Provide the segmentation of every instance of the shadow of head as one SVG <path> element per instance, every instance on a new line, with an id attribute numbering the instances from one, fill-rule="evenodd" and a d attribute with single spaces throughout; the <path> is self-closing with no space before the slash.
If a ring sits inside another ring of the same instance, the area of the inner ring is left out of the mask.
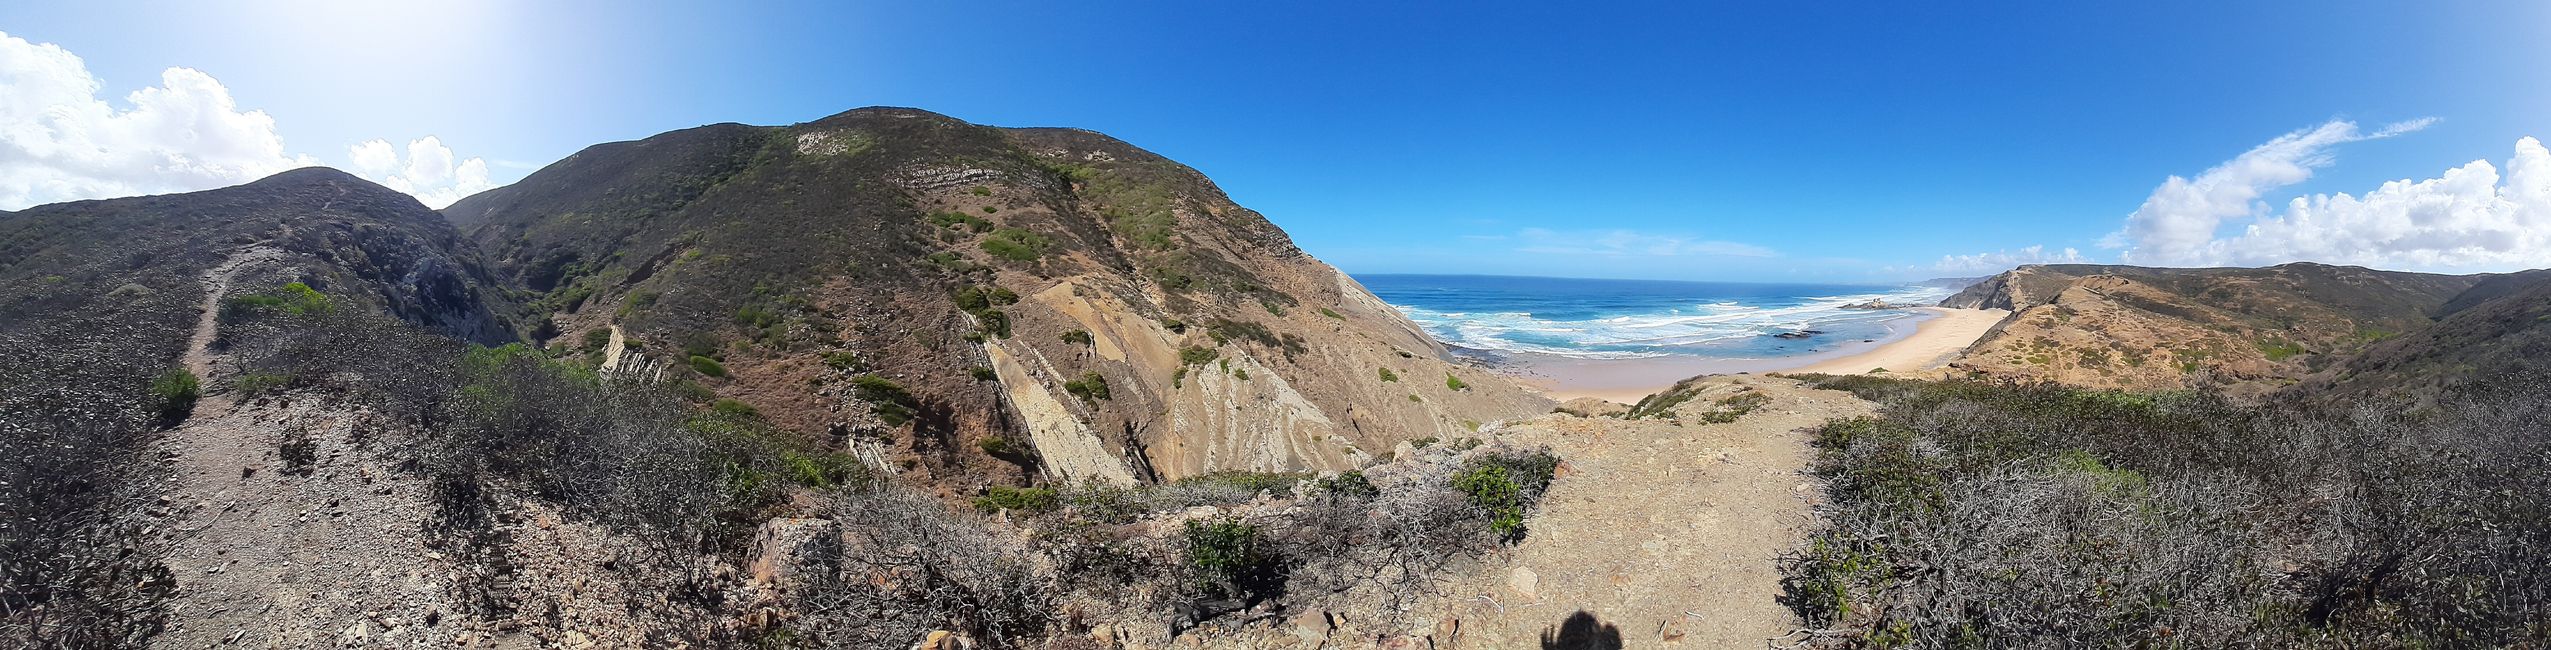
<path id="1" fill-rule="evenodd" d="M 1616 626 L 1602 622 L 1589 612 L 1580 610 L 1567 618 L 1555 628 L 1546 628 L 1542 635 L 1541 646 L 1543 650 L 1621 650 L 1624 646 L 1622 634 Z"/>

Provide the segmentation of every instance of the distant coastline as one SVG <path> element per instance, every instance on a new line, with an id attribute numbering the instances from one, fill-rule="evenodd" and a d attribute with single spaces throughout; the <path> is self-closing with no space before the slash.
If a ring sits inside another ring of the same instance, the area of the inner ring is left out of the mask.
<path id="1" fill-rule="evenodd" d="M 1779 283 L 1732 283 L 1579 279 L 1502 276 L 1376 275 L 1358 279 L 1462 355 L 1561 399 L 1589 396 L 1628 402 L 1695 375 L 1805 371 L 1838 373 L 1871 371 L 1909 372 L 1935 366 L 1981 336 L 2002 313 L 1929 307 L 1947 292 L 1933 283 L 1892 286 Z"/>

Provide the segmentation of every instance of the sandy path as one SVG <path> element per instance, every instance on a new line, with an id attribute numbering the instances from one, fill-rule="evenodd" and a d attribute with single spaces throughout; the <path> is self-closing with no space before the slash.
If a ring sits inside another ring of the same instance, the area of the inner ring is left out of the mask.
<path id="1" fill-rule="evenodd" d="M 1900 373 L 1937 368 L 1950 361 L 2008 315 L 2010 311 L 1918 307 L 1930 316 L 1915 324 L 1914 332 L 1893 340 L 1840 355 L 1831 354 L 1781 359 L 1723 360 L 1682 357 L 1610 360 L 1567 359 L 1546 361 L 1526 370 L 1534 374 L 1517 378 L 1557 400 L 1591 397 L 1629 404 L 1687 378 L 1706 374 L 1767 373 L 1771 372 L 1857 374 L 1881 368 Z"/>
<path id="2" fill-rule="evenodd" d="M 1500 438 L 1520 444 L 1547 444 L 1567 462 L 1567 474 L 1555 483 L 1522 544 L 1460 583 L 1436 607 L 1440 617 L 1458 620 L 1458 648 L 1538 648 L 1546 633 L 1589 631 L 1604 641 L 1584 647 L 1756 647 L 1797 627 L 1793 613 L 1781 603 L 1777 558 L 1800 542 L 1816 490 L 1804 471 L 1813 455 L 1801 430 L 1833 418 L 1872 413 L 1873 405 L 1836 391 L 1810 390 L 1791 380 L 1753 376 L 1714 378 L 1705 399 L 1750 386 L 1774 398 L 1769 404 L 1731 424 L 1708 424 L 1549 415 L 1512 426 Z M 1593 618 L 1573 625 L 1566 621 L 1581 612 Z"/>
<path id="3" fill-rule="evenodd" d="M 188 420 L 155 441 L 155 455 L 171 466 L 170 483 L 149 513 L 162 521 L 151 532 L 169 544 L 165 562 L 177 584 L 167 603 L 168 628 L 150 641 L 154 648 L 448 645 L 471 633 L 440 619 L 456 609 L 445 600 L 442 582 L 449 565 L 420 544 L 420 528 L 430 508 L 418 485 L 387 480 L 392 470 L 364 460 L 353 414 L 317 405 L 318 397 L 292 403 L 270 398 L 244 403 L 232 392 L 211 390 L 221 356 L 213 351 L 220 304 L 245 269 L 284 259 L 281 250 L 260 247 L 243 250 L 201 276 L 207 295 L 182 361 L 209 389 Z M 288 467 L 280 453 L 288 436 L 308 439 L 313 456 L 308 466 Z"/>

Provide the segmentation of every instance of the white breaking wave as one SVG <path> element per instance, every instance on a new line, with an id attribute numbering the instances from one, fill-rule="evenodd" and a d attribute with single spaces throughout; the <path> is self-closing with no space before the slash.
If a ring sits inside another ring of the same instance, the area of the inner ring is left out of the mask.
<path id="1" fill-rule="evenodd" d="M 1397 308 L 1440 338 L 1463 347 L 1508 352 L 1542 354 L 1593 359 L 1651 358 L 1690 353 L 1693 346 L 1767 336 L 1783 332 L 1830 329 L 1843 324 L 1884 322 L 1908 316 L 1904 312 L 1889 310 L 1853 310 L 1843 306 L 1879 300 L 1892 304 L 1929 305 L 1948 294 L 1934 288 L 1910 287 L 1896 291 L 1801 298 L 1803 304 L 1769 307 L 1724 301 L 1701 303 L 1664 312 L 1570 320 L 1543 318 L 1527 312 L 1475 312 L 1441 311 L 1395 304 Z"/>

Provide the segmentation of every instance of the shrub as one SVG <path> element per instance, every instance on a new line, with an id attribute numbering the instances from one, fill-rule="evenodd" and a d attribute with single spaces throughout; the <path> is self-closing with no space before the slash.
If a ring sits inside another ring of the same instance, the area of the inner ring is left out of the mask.
<path id="1" fill-rule="evenodd" d="M 1012 329 L 1010 319 L 1006 313 L 999 310 L 985 309 L 973 312 L 980 324 L 978 333 L 1005 339 L 1011 336 Z"/>
<path id="2" fill-rule="evenodd" d="M 1334 476 L 1321 478 L 1314 485 L 1315 492 L 1337 498 L 1356 499 L 1361 500 L 1374 498 L 1380 495 L 1379 488 L 1358 470 L 1347 470 Z"/>
<path id="3" fill-rule="evenodd" d="M 993 368 L 987 367 L 977 366 L 969 368 L 968 373 L 974 380 L 981 381 L 993 381 L 997 379 L 997 373 Z"/>
<path id="4" fill-rule="evenodd" d="M 710 413 L 722 417 L 750 420 L 758 419 L 762 417 L 757 408 L 738 400 L 721 398 L 712 403 Z"/>
<path id="5" fill-rule="evenodd" d="M 1467 390 L 1468 385 L 1448 372 L 1445 383 L 1448 389 L 1456 391 L 1462 391 Z"/>
<path id="6" fill-rule="evenodd" d="M 1538 501 L 1554 477 L 1557 459 L 1544 451 L 1510 455 L 1484 455 L 1473 461 L 1468 467 L 1453 475 L 1450 485 L 1488 520 L 1489 531 L 1498 539 L 1511 542 L 1521 540 L 1525 534 L 1524 517 L 1528 508 Z"/>
<path id="7" fill-rule="evenodd" d="M 1081 398 L 1085 401 L 1105 400 L 1110 399 L 1109 388 L 1104 376 L 1095 371 L 1087 371 L 1079 378 L 1065 382 L 1064 387 L 1067 392 Z"/>
<path id="8" fill-rule="evenodd" d="M 988 436 L 979 440 L 976 444 L 979 450 L 988 455 L 1006 457 L 1023 455 L 1025 450 L 1019 445 L 1006 437 L 998 436 Z"/>
<path id="9" fill-rule="evenodd" d="M 609 328 L 600 328 L 586 331 L 582 337 L 584 348 L 590 350 L 601 350 L 607 348 L 611 335 Z"/>
<path id="10" fill-rule="evenodd" d="M 2278 339 L 2259 341 L 2258 346 L 2264 356 L 2271 362 L 2277 362 L 2308 352 L 2302 344 L 2287 340 Z"/>
<path id="11" fill-rule="evenodd" d="M 783 451 L 780 455 L 780 464 L 788 470 L 787 476 L 798 484 L 811 488 L 824 489 L 861 485 L 871 480 L 868 467 L 856 458 L 845 454 L 833 453 L 802 453 L 795 451 Z"/>
<path id="12" fill-rule="evenodd" d="M 947 228 L 968 230 L 975 233 L 982 233 L 991 231 L 994 226 L 988 221 L 980 217 L 960 212 L 947 211 L 931 214 L 928 218 L 931 223 Z"/>
<path id="13" fill-rule="evenodd" d="M 1181 363 L 1188 366 L 1200 365 L 1212 362 L 1220 357 L 1220 352 L 1212 348 L 1197 346 L 1183 346 L 1180 351 L 1179 356 Z"/>
<path id="14" fill-rule="evenodd" d="M 1323 307 L 1316 310 L 1322 315 L 1334 319 L 1341 320 L 1345 320 L 1344 316 L 1329 308 Z"/>
<path id="15" fill-rule="evenodd" d="M 1001 228 L 986 237 L 980 245 L 985 252 L 999 258 L 1021 262 L 1037 261 L 1052 244 L 1051 240 L 1042 235 L 1019 228 Z"/>
<path id="16" fill-rule="evenodd" d="M 1090 333 L 1084 330 L 1075 329 L 1064 332 L 1060 335 L 1060 339 L 1065 343 L 1069 344 L 1090 345 L 1094 344 L 1094 339 Z"/>
<path id="17" fill-rule="evenodd" d="M 1381 381 L 1388 382 L 1397 382 L 1399 379 L 1398 375 L 1388 368 L 1377 368 Z"/>
<path id="18" fill-rule="evenodd" d="M 717 360 L 706 356 L 694 354 L 688 357 L 688 365 L 696 372 L 704 376 L 719 378 L 728 377 L 728 370 Z"/>
<path id="19" fill-rule="evenodd" d="M 868 365 L 855 353 L 845 350 L 828 352 L 823 355 L 823 360 L 828 367 L 838 370 L 855 371 L 865 370 Z"/>
<path id="20" fill-rule="evenodd" d="M 245 294 L 228 297 L 223 302 L 217 317 L 223 323 L 237 323 L 250 316 L 261 313 L 275 313 L 299 316 L 325 315 L 332 309 L 329 298 L 300 281 L 282 285 L 275 294 Z"/>
<path id="21" fill-rule="evenodd" d="M 1058 493 L 1050 488 L 1033 487 L 1029 488 L 1016 488 L 1005 486 L 993 486 L 984 494 L 973 499 L 972 503 L 975 508 L 984 512 L 1014 511 L 1025 513 L 1040 513 L 1052 510 L 1060 504 Z"/>
<path id="22" fill-rule="evenodd" d="M 1234 520 L 1193 520 L 1186 522 L 1184 530 L 1187 564 L 1192 574 L 1196 591 L 1207 599 L 1238 598 L 1271 594 L 1282 581 L 1282 571 L 1275 558 L 1262 549 L 1262 530 L 1256 526 Z"/>
<path id="23" fill-rule="evenodd" d="M 233 379 L 233 389 L 245 396 L 257 396 L 280 390 L 292 384 L 293 376 L 286 374 L 259 372 L 245 372 Z"/>
<path id="24" fill-rule="evenodd" d="M 172 424 L 186 419 L 201 396 L 200 380 L 187 368 L 171 368 L 152 380 L 149 390 L 159 419 L 164 423 Z"/>
<path id="25" fill-rule="evenodd" d="M 2212 391 L 2133 393 L 2040 385 L 1854 377 L 1809 380 L 1881 402 L 1879 416 L 1835 421 L 1815 430 L 1816 464 L 1830 507 L 1806 552 L 1783 562 L 1797 612 L 1840 644 L 1934 647 L 2030 645 L 2049 630 L 2068 630 L 2066 644 L 2105 647 L 2163 645 L 2205 638 L 2208 645 L 2254 647 L 2519 645 L 2540 635 L 2538 610 L 2551 602 L 2551 581 L 2542 577 L 2551 505 L 2540 488 L 2551 476 L 2537 460 L 2551 453 L 2551 405 L 2532 387 L 2523 396 L 2467 394 L 2444 398 L 2416 415 L 2364 405 L 2329 413 L 2299 399 L 2244 406 Z"/>
<path id="26" fill-rule="evenodd" d="M 910 421 L 917 412 L 920 403 L 914 396 L 897 382 L 875 375 L 859 375 L 852 379 L 855 392 L 859 398 L 872 403 L 871 411 L 891 426 L 899 426 Z"/>

